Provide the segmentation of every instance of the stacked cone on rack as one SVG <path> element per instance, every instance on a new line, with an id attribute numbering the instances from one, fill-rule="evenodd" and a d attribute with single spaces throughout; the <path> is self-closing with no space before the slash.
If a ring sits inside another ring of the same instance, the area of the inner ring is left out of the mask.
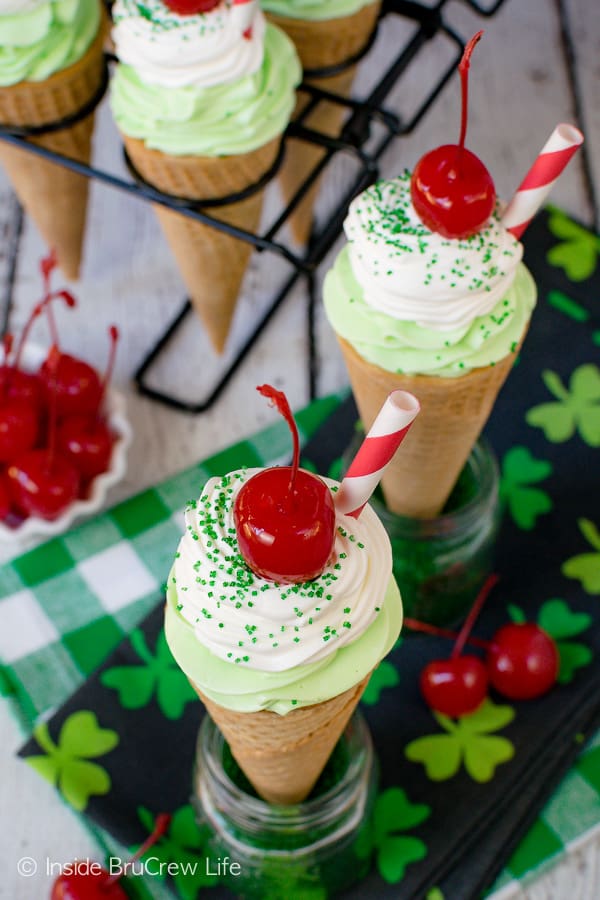
<path id="1" fill-rule="evenodd" d="M 356 73 L 356 64 L 344 65 L 366 46 L 376 26 L 381 7 L 381 0 L 374 0 L 350 15 L 324 20 L 300 19 L 268 12 L 268 18 L 285 31 L 294 43 L 305 71 L 343 66 L 339 72 L 323 78 L 306 77 L 307 84 L 344 98 L 349 98 Z M 286 206 L 325 155 L 326 150 L 300 139 L 291 139 L 286 142 L 286 156 L 279 178 Z M 302 125 L 331 137 L 338 138 L 348 111 L 346 105 L 320 100 L 313 110 L 302 119 Z M 317 196 L 319 182 L 317 178 L 291 213 L 289 221 L 292 234 L 298 244 L 305 245 L 310 237 L 313 221 L 313 210 Z M 298 118 L 310 101 L 310 96 L 301 91 L 297 101 L 294 117 Z M 270 5 L 266 1 L 263 6 L 268 10 Z"/>
<path id="2" fill-rule="evenodd" d="M 5 170 L 20 201 L 37 226 L 46 243 L 55 250 L 61 269 L 67 278 L 78 279 L 80 269 L 88 198 L 88 178 L 6 142 L 0 140 L 0 163 Z M 105 73 L 103 51 L 105 24 L 103 17 L 97 36 L 86 52 L 77 62 L 39 82 L 27 81 L 0 87 L 0 124 L 25 128 L 50 125 L 76 115 L 100 93 Z M 32 143 L 82 163 L 90 165 L 94 116 L 93 110 L 88 115 L 66 127 L 42 133 L 28 139 Z"/>

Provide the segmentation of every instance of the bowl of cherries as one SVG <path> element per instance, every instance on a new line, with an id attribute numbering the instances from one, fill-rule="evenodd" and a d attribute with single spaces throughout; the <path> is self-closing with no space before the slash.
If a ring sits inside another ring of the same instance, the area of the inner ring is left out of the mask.
<path id="1" fill-rule="evenodd" d="M 116 326 L 110 326 L 108 362 L 102 374 L 85 361 L 63 351 L 60 346 L 52 309 L 58 302 L 74 309 L 76 299 L 66 290 L 50 291 L 50 279 L 57 262 L 52 254 L 40 262 L 46 293 L 32 310 L 18 341 L 7 333 L 3 340 L 3 358 L 0 364 L 0 540 L 5 541 L 58 534 L 67 529 L 75 519 L 98 511 L 104 502 L 108 489 L 125 476 L 126 454 L 132 434 L 125 412 L 125 399 L 110 385 L 119 335 Z M 52 342 L 48 349 L 31 344 L 29 337 L 33 324 L 44 314 L 48 319 Z"/>

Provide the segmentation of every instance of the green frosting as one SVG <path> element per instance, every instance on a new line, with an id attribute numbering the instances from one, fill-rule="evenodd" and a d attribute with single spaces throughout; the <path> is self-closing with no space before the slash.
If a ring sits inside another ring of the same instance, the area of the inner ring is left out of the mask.
<path id="1" fill-rule="evenodd" d="M 118 126 L 126 135 L 144 140 L 148 147 L 173 155 L 194 155 L 217 156 L 247 153 L 266 144 L 285 130 L 295 106 L 295 88 L 301 79 L 301 69 L 295 49 L 285 34 L 274 26 L 267 25 L 262 66 L 252 75 L 221 85 L 203 88 L 192 87 L 170 88 L 144 83 L 131 66 L 119 64 L 112 85 L 112 108 Z"/>
<path id="2" fill-rule="evenodd" d="M 228 709 L 245 712 L 267 709 L 283 715 L 298 707 L 312 705 L 332 698 L 360 682 L 392 648 L 400 632 L 402 621 L 402 606 L 398 588 L 393 578 L 389 583 L 380 612 L 368 628 L 357 640 L 332 653 L 323 660 L 280 672 L 265 672 L 240 667 L 216 657 L 199 642 L 192 626 L 179 614 L 177 592 L 169 578 L 165 622 L 165 633 L 174 658 L 188 677 L 211 700 Z"/>
<path id="3" fill-rule="evenodd" d="M 261 6 L 267 12 L 286 17 L 310 20 L 326 20 L 351 15 L 376 0 L 261 0 Z"/>
<path id="4" fill-rule="evenodd" d="M 78 61 L 85 53 L 97 34 L 100 21 L 100 4 L 95 0 L 48 0 L 32 10 L 16 14 L 0 15 L 0 86 L 8 86 L 24 81 L 41 81 Z"/>
<path id="5" fill-rule="evenodd" d="M 397 319 L 368 305 L 365 301 L 363 290 L 353 274 L 347 245 L 339 254 L 324 283 L 324 302 L 328 317 L 337 334 L 346 339 L 364 359 L 388 371 L 411 375 L 416 374 L 450 377 L 459 376 L 475 368 L 493 365 L 515 350 L 524 333 L 536 301 L 536 288 L 532 276 L 522 263 L 518 266 L 515 278 L 510 287 L 489 314 L 478 317 L 466 328 L 442 331 L 422 327 L 413 322 Z"/>

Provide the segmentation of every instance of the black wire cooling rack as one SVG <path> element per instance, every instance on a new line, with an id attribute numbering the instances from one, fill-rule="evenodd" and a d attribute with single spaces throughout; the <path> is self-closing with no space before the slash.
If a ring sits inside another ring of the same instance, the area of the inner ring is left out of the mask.
<path id="1" fill-rule="evenodd" d="M 106 53 L 105 77 L 99 91 L 78 113 L 58 122 L 36 127 L 0 126 L 0 139 L 65 166 L 75 172 L 153 203 L 159 204 L 251 244 L 257 252 L 276 254 L 290 269 L 283 282 L 228 361 L 214 379 L 207 378 L 203 396 L 191 400 L 151 385 L 151 373 L 163 355 L 167 354 L 192 310 L 189 298 L 148 352 L 133 377 L 140 393 L 170 407 L 192 413 L 200 413 L 212 406 L 293 288 L 302 279 L 305 284 L 307 335 L 308 342 L 307 375 L 309 397 L 315 398 L 317 377 L 315 343 L 316 270 L 339 235 L 351 200 L 379 177 L 379 162 L 392 141 L 413 131 L 456 69 L 464 47 L 464 39 L 444 20 L 444 9 L 451 0 L 440 0 L 432 5 L 411 0 L 383 0 L 379 28 L 391 16 L 400 17 L 414 26 L 392 60 L 384 59 L 375 85 L 362 97 L 355 99 L 342 97 L 309 83 L 309 79 L 329 77 L 357 63 L 371 51 L 377 33 L 361 52 L 339 66 L 304 72 L 305 79 L 299 89 L 308 99 L 302 113 L 287 128 L 279 155 L 270 170 L 257 182 L 238 194 L 205 201 L 192 201 L 160 192 L 143 180 L 124 151 L 130 179 L 78 162 L 29 142 L 28 138 L 67 127 L 88 115 L 102 99 L 109 81 L 109 67 L 115 57 Z M 240 200 L 259 190 L 277 174 L 288 139 L 296 139 L 323 148 L 323 155 L 289 202 L 266 227 L 263 233 L 253 233 L 221 221 L 210 213 L 220 206 Z M 352 171 L 323 225 L 314 227 L 308 246 L 301 253 L 279 236 L 291 214 L 318 178 L 340 157 L 350 158 Z M 388 100 L 402 86 L 402 78 L 429 42 L 441 34 L 452 47 L 451 57 L 437 74 L 409 115 L 399 113 Z M 347 110 L 347 118 L 339 136 L 335 139 L 307 126 L 307 119 L 319 103 L 336 103 Z M 470 0 L 460 0 L 481 16 L 492 16 L 506 0 L 496 0 L 487 5 Z"/>

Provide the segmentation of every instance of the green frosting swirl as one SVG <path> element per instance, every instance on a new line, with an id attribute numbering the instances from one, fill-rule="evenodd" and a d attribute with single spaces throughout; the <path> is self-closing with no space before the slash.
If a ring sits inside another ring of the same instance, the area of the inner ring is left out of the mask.
<path id="1" fill-rule="evenodd" d="M 355 641 L 332 653 L 320 661 L 279 672 L 267 672 L 240 667 L 220 659 L 204 647 L 197 639 L 192 626 L 179 614 L 177 591 L 169 578 L 165 619 L 165 634 L 175 660 L 189 678 L 211 700 L 228 709 L 245 712 L 267 709 L 283 715 L 298 707 L 312 705 L 332 698 L 360 682 L 392 648 L 400 632 L 402 621 L 402 606 L 398 588 L 393 578 L 389 582 L 380 612 L 365 632 Z"/>
<path id="2" fill-rule="evenodd" d="M 0 15 L 0 86 L 9 86 L 26 80 L 41 81 L 78 61 L 85 53 L 97 34 L 100 21 L 100 4 L 95 0 L 50 0 L 24 13 Z"/>
<path id="3" fill-rule="evenodd" d="M 368 305 L 365 301 L 363 290 L 353 274 L 347 245 L 339 254 L 324 283 L 324 303 L 329 320 L 337 333 L 351 344 L 363 358 L 379 367 L 400 374 L 457 377 L 475 368 L 492 365 L 515 350 L 524 333 L 536 301 L 536 288 L 532 276 L 521 262 L 511 286 L 489 314 L 475 318 L 468 327 L 450 331 L 425 328 L 413 322 L 397 319 Z"/>
<path id="4" fill-rule="evenodd" d="M 216 156 L 246 153 L 266 144 L 285 130 L 295 106 L 295 88 L 301 79 L 301 69 L 295 49 L 285 33 L 269 24 L 266 28 L 263 65 L 253 74 L 226 84 L 202 88 L 193 87 L 169 88 L 144 83 L 132 67 L 122 64 L 118 66 L 112 85 L 111 103 L 115 119 L 120 129 L 127 135 L 144 140 L 148 147 L 173 155 L 195 155 Z"/>
<path id="5" fill-rule="evenodd" d="M 265 12 L 292 18 L 311 20 L 326 20 L 351 15 L 376 0 L 261 0 L 261 5 Z"/>

